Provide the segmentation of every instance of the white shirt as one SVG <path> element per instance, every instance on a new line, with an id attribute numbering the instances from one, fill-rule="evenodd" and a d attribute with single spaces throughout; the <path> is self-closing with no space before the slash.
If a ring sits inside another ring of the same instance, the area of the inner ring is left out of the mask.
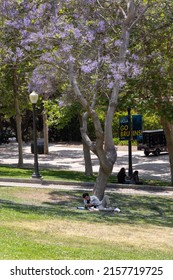
<path id="1" fill-rule="evenodd" d="M 93 196 L 90 196 L 90 204 L 92 204 L 92 205 L 97 207 L 101 205 L 102 203 L 95 195 L 91 195 Z M 87 201 L 85 200 L 84 199 L 84 204 L 87 205 Z"/>

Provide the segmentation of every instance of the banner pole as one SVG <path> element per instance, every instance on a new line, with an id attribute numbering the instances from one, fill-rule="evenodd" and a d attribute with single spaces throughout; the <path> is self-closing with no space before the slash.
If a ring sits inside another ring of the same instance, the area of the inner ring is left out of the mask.
<path id="1" fill-rule="evenodd" d="M 128 151 L 129 167 L 129 172 L 128 174 L 131 179 L 133 171 L 132 166 L 132 142 L 131 144 L 132 140 L 132 129 L 131 125 L 132 127 L 131 122 L 131 109 L 130 107 L 126 110 L 128 110 L 129 122 L 129 129 L 130 133 L 128 143 Z"/>

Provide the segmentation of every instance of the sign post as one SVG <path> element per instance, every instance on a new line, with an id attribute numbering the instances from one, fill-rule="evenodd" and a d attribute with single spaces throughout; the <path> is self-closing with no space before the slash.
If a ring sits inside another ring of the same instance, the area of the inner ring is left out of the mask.
<path id="1" fill-rule="evenodd" d="M 132 115 L 131 117 L 131 109 L 130 107 L 126 110 L 128 111 L 128 115 L 121 117 L 120 116 L 119 129 L 119 134 L 120 140 L 128 140 L 128 156 L 129 172 L 128 174 L 130 178 L 131 177 L 133 172 L 132 163 L 132 140 L 138 140 L 142 135 L 142 115 Z"/>
<path id="2" fill-rule="evenodd" d="M 128 110 L 129 122 L 129 133 L 128 148 L 128 156 L 129 168 L 129 172 L 128 174 L 131 179 L 133 173 L 132 162 L 132 142 L 131 144 L 132 138 L 132 129 L 131 125 L 132 127 L 131 122 L 131 109 L 129 106 Z"/>

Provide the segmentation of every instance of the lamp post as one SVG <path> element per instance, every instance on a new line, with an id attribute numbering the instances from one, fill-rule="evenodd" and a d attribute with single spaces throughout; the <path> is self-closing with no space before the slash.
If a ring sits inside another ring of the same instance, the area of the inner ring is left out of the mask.
<path id="1" fill-rule="evenodd" d="M 39 174 L 38 161 L 38 156 L 37 143 L 37 139 L 36 122 L 36 109 L 35 111 L 37 101 L 38 99 L 38 95 L 37 93 L 33 91 L 29 96 L 30 98 L 31 104 L 32 102 L 33 112 L 33 136 L 34 152 L 34 173 L 32 174 L 32 178 L 41 178 L 41 175 Z"/>

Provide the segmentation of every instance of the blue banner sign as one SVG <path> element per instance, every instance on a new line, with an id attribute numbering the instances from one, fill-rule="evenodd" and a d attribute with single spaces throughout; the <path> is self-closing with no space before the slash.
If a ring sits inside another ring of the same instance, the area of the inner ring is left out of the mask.
<path id="1" fill-rule="evenodd" d="M 141 139 L 142 135 L 142 115 L 132 115 L 132 132 L 133 140 L 137 140 Z"/>
<path id="2" fill-rule="evenodd" d="M 120 140 L 129 140 L 130 138 L 130 116 L 128 115 L 126 116 L 120 117 L 119 128 L 119 136 Z"/>
<path id="3" fill-rule="evenodd" d="M 136 140 L 141 139 L 142 135 L 142 115 L 132 115 L 132 123 L 129 115 L 126 116 L 120 117 L 119 124 L 119 136 L 120 140 L 130 140 L 130 125 L 131 127 L 131 140 Z"/>

